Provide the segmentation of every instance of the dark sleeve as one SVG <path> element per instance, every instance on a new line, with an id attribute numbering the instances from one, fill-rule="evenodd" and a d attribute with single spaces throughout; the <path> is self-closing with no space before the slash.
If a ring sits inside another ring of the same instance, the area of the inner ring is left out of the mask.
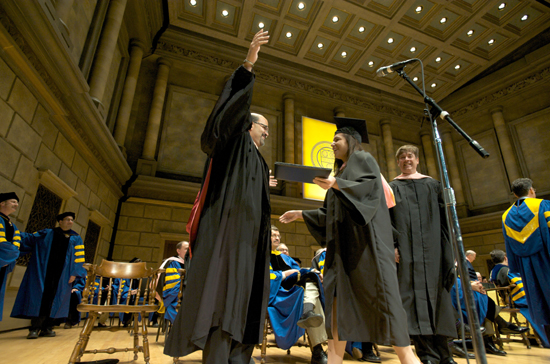
<path id="1" fill-rule="evenodd" d="M 201 137 L 201 147 L 203 152 L 210 156 L 214 155 L 217 150 L 222 150 L 230 138 L 244 132 L 250 128 L 251 124 L 249 107 L 251 103 L 254 80 L 254 74 L 250 72 L 242 66 L 235 71 L 226 84 L 207 122 Z"/>
<path id="2" fill-rule="evenodd" d="M 355 152 L 348 161 L 347 170 L 348 179 L 336 178 L 339 189 L 333 191 L 354 222 L 359 225 L 364 226 L 368 224 L 372 219 L 380 206 L 383 194 L 383 188 L 381 180 L 379 167 L 370 153 L 363 153 Z"/>
<path id="3" fill-rule="evenodd" d="M 436 190 L 440 214 L 441 238 L 441 250 L 442 254 L 441 261 L 443 284 L 446 289 L 450 290 L 454 283 L 454 267 L 455 269 L 452 247 L 446 215 L 446 206 L 443 195 L 443 185 L 438 181 L 434 180 L 436 183 Z"/>
<path id="4" fill-rule="evenodd" d="M 508 286 L 511 284 L 510 280 L 508 276 L 509 268 L 507 267 L 502 267 L 497 274 L 496 283 L 497 286 L 502 287 Z"/>
<path id="5" fill-rule="evenodd" d="M 303 211 L 302 213 L 304 221 L 308 229 L 311 234 L 322 247 L 326 247 L 326 200 L 325 198 L 324 206 L 316 210 L 311 210 Z"/>

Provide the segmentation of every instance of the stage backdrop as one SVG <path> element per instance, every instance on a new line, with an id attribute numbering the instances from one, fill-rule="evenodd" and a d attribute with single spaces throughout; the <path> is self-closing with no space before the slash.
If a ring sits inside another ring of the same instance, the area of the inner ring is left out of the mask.
<path id="1" fill-rule="evenodd" d="M 308 166 L 323 167 L 332 169 L 334 165 L 334 156 L 331 145 L 336 129 L 336 125 L 331 123 L 306 117 L 302 117 L 302 137 L 303 165 Z M 327 192 L 316 184 L 303 183 L 303 194 L 304 198 L 323 201 Z"/>

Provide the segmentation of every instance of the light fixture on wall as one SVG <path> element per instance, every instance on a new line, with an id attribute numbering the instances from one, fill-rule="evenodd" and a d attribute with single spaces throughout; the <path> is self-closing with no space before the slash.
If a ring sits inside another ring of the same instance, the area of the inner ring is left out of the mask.
<path id="1" fill-rule="evenodd" d="M 415 10 L 415 11 L 417 14 L 422 12 L 423 8 L 423 6 L 417 6 Z"/>
<path id="2" fill-rule="evenodd" d="M 418 81 L 418 77 L 415 76 L 413 79 L 414 82 Z"/>
<path id="3" fill-rule="evenodd" d="M 374 66 L 374 62 L 373 61 L 369 61 L 368 64 L 369 67 L 373 67 Z"/>
<path id="4" fill-rule="evenodd" d="M 440 58 L 442 57 L 437 57 L 435 60 L 435 62 L 440 63 L 442 59 Z"/>
<path id="5" fill-rule="evenodd" d="M 444 17 L 440 19 L 440 23 L 443 24 L 447 22 L 447 18 L 445 17 Z"/>
<path id="6" fill-rule="evenodd" d="M 456 69 L 454 70 L 459 70 L 461 67 L 462 66 L 458 64 L 457 65 L 456 64 L 454 68 Z"/>
<path id="7" fill-rule="evenodd" d="M 436 83 L 432 83 L 431 86 L 433 88 L 434 88 L 438 85 Z"/>
<path id="8" fill-rule="evenodd" d="M 358 28 L 358 32 L 360 33 L 363 33 L 365 31 L 365 27 L 361 26 Z"/>
<path id="9" fill-rule="evenodd" d="M 417 52 L 416 51 L 416 46 L 415 48 L 414 46 L 410 48 L 410 52 L 413 53 Z"/>
<path id="10" fill-rule="evenodd" d="M 332 18 L 332 22 L 335 23 L 337 23 L 339 21 L 339 17 L 337 16 L 333 16 Z"/>
<path id="11" fill-rule="evenodd" d="M 495 40 L 494 39 L 490 39 L 488 42 L 488 45 L 492 46 L 495 42 Z"/>
<path id="12" fill-rule="evenodd" d="M 189 0 L 189 4 L 194 7 L 195 6 L 197 5 L 197 1 L 195 0 Z"/>
<path id="13" fill-rule="evenodd" d="M 504 3 L 501 3 L 498 7 L 499 10 L 503 10 L 506 6 L 506 3 L 502 2 Z"/>
<path id="14" fill-rule="evenodd" d="M 301 2 L 300 1 L 297 5 L 298 10 L 300 10 L 300 11 L 305 9 L 306 6 L 305 3 Z"/>
<path id="15" fill-rule="evenodd" d="M 318 49 L 323 49 L 324 48 L 324 44 L 320 42 L 320 43 L 317 44 Z"/>
<path id="16" fill-rule="evenodd" d="M 470 37 L 474 34 L 475 31 L 472 29 L 467 32 L 467 36 Z"/>
<path id="17" fill-rule="evenodd" d="M 392 44 L 394 41 L 394 39 L 390 37 L 391 38 L 388 38 L 387 42 L 388 44 Z"/>
<path id="18" fill-rule="evenodd" d="M 224 17 L 228 17 L 229 13 L 229 11 L 224 9 L 223 11 L 222 9 L 221 15 Z"/>
<path id="19" fill-rule="evenodd" d="M 348 57 L 347 56 L 347 52 L 345 51 L 344 51 L 341 53 L 341 57 L 344 58 Z"/>
<path id="20" fill-rule="evenodd" d="M 263 22 L 259 22 L 258 24 L 258 28 L 263 29 L 264 29 L 265 25 Z"/>
<path id="21" fill-rule="evenodd" d="M 290 31 L 285 34 L 285 35 L 288 39 L 292 38 L 293 35 Z"/>
<path id="22" fill-rule="evenodd" d="M 525 21 L 530 17 L 526 14 L 521 17 L 521 21 Z"/>

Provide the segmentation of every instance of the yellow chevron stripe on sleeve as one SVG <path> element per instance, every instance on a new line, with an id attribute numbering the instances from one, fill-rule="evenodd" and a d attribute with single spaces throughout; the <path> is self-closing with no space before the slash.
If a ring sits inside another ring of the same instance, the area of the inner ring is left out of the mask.
<path id="1" fill-rule="evenodd" d="M 75 251 L 75 256 L 81 256 L 85 255 L 85 252 L 83 251 L 77 251 L 76 253 Z"/>
<path id="2" fill-rule="evenodd" d="M 181 277 L 177 274 L 175 275 L 169 275 L 165 277 L 165 282 L 168 281 L 175 280 L 179 280 L 180 278 Z"/>
<path id="3" fill-rule="evenodd" d="M 519 283 L 512 291 L 511 294 L 513 295 L 515 294 L 523 288 L 523 283 Z"/>
<path id="4" fill-rule="evenodd" d="M 13 241 L 13 245 L 17 246 L 19 248 L 20 247 L 20 243 L 14 242 Z"/>
<path id="5" fill-rule="evenodd" d="M 171 283 L 164 286 L 163 291 L 167 290 L 172 288 L 178 284 L 177 280 L 176 282 Z"/>
<path id="6" fill-rule="evenodd" d="M 80 259 L 75 259 L 75 263 L 80 263 L 85 261 L 85 258 L 78 258 Z"/>
<path id="7" fill-rule="evenodd" d="M 522 291 L 517 294 L 518 295 L 512 296 L 512 300 L 515 301 L 525 296 L 525 291 Z"/>
<path id="8" fill-rule="evenodd" d="M 76 248 L 74 249 L 84 249 L 84 245 L 78 245 L 74 247 Z"/>
<path id="9" fill-rule="evenodd" d="M 177 268 L 167 268 L 166 271 L 167 275 L 169 273 L 177 273 Z"/>
<path id="10" fill-rule="evenodd" d="M 19 236 L 14 236 L 13 240 L 21 241 L 21 237 Z"/>
<path id="11" fill-rule="evenodd" d="M 4 238 L 0 238 L 0 243 L 5 242 L 6 242 L 8 241 Z"/>
<path id="12" fill-rule="evenodd" d="M 518 282 L 516 281 L 521 281 L 521 278 L 519 277 L 515 277 L 513 278 L 512 278 L 511 282 L 514 283 Z"/>
<path id="13" fill-rule="evenodd" d="M 546 211 L 545 213 L 544 211 L 544 216 L 546 219 L 550 218 L 550 211 Z"/>
<path id="14" fill-rule="evenodd" d="M 7 234 L 3 231 L 0 231 L 0 237 L 5 237 L 6 235 Z"/>
<path id="15" fill-rule="evenodd" d="M 275 280 L 277 277 L 274 273 L 270 273 L 270 280 Z"/>

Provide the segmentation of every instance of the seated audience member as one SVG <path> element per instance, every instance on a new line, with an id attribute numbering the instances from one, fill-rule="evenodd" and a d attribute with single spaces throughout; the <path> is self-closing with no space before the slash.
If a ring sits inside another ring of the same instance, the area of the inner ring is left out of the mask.
<path id="1" fill-rule="evenodd" d="M 173 323 L 177 313 L 176 308 L 178 301 L 178 295 L 180 287 L 181 277 L 177 270 L 188 267 L 188 259 L 186 265 L 186 255 L 189 248 L 189 242 L 185 241 L 181 241 L 176 246 L 177 255 L 166 259 L 159 268 L 165 268 L 166 272 L 164 280 L 164 284 L 162 287 L 162 299 L 165 310 L 165 319 Z M 185 282 L 184 284 L 184 290 L 185 288 Z"/>
<path id="2" fill-rule="evenodd" d="M 19 199 L 15 192 L 10 192 L 8 193 L 0 193 L 0 321 L 2 320 L 3 304 L 4 300 L 5 288 L 8 274 L 15 268 L 16 261 L 19 256 L 19 249 L 21 241 L 21 236 L 19 231 L 15 224 L 10 220 L 9 215 L 13 213 L 18 209 Z"/>
<path id="3" fill-rule="evenodd" d="M 528 308 L 527 298 L 521 276 L 517 273 L 511 272 L 508 265 L 508 259 L 505 252 L 501 250 L 495 249 L 490 253 L 492 261 L 495 265 L 491 272 L 490 279 L 497 287 L 504 287 L 513 285 L 510 292 L 511 298 L 517 308 L 519 308 L 520 312 L 531 324 L 541 339 L 545 347 L 550 347 L 549 343 L 542 326 L 535 323 L 532 318 Z"/>
<path id="4" fill-rule="evenodd" d="M 327 357 L 321 344 L 327 341 L 327 336 L 324 321 L 323 303 L 324 299 L 322 286 L 317 274 L 310 269 L 300 268 L 292 258 L 276 250 L 280 243 L 280 234 L 277 227 L 271 226 L 272 248 L 270 263 L 270 294 L 268 308 L 269 315 L 274 332 L 277 344 L 280 348 L 289 349 L 307 330 L 312 349 L 311 364 L 327 363 Z"/>

